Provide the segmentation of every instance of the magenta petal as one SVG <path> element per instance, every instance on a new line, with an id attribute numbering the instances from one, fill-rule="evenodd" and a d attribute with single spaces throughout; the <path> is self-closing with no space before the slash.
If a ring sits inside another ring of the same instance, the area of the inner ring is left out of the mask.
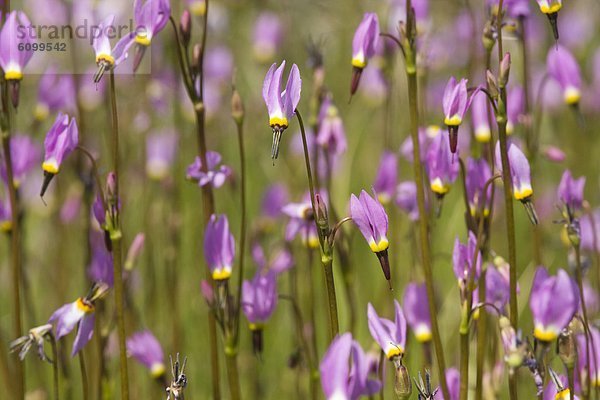
<path id="1" fill-rule="evenodd" d="M 95 316 L 92 312 L 91 314 L 86 314 L 82 319 L 79 325 L 78 331 L 76 337 L 74 341 L 71 355 L 74 357 L 91 339 L 93 335 L 94 326 L 95 322 Z"/>

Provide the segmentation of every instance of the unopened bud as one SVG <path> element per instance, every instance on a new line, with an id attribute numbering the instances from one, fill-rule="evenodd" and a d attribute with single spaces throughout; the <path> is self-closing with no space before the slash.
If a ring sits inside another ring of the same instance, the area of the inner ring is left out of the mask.
<path id="1" fill-rule="evenodd" d="M 493 49 L 494 45 L 495 45 L 496 39 L 494 32 L 494 29 L 491 21 L 488 20 L 485 25 L 482 38 L 482 42 L 485 49 L 489 52 Z"/>
<path id="2" fill-rule="evenodd" d="M 570 329 L 566 329 L 561 332 L 558 338 L 557 351 L 560 358 L 563 363 L 569 368 L 574 366 L 576 359 L 577 352 L 576 351 L 576 346 L 574 336 Z"/>
<path id="3" fill-rule="evenodd" d="M 200 59 L 202 55 L 202 46 L 199 44 L 195 44 L 192 51 L 191 70 L 192 74 L 195 75 L 199 72 L 200 68 L 200 64 L 201 60 Z"/>
<path id="4" fill-rule="evenodd" d="M 127 256 L 124 265 L 124 270 L 128 271 L 132 270 L 137 259 L 143 248 L 145 240 L 145 235 L 142 233 L 138 233 L 134 239 L 128 250 Z"/>
<path id="5" fill-rule="evenodd" d="M 500 70 L 498 80 L 498 84 L 500 88 L 505 88 L 509 78 L 511 61 L 510 53 L 506 52 L 500 64 Z"/>
<path id="6" fill-rule="evenodd" d="M 106 185 L 107 194 L 107 198 L 112 202 L 116 203 L 117 178 L 115 173 L 113 172 L 109 172 L 107 176 Z"/>
<path id="7" fill-rule="evenodd" d="M 191 37 L 191 28 L 192 24 L 190 11 L 189 13 L 188 9 L 184 10 L 180 19 L 179 29 L 183 46 L 187 48 L 189 45 Z"/>
<path id="8" fill-rule="evenodd" d="M 317 194 L 315 195 L 316 209 L 316 221 L 320 228 L 328 227 L 328 212 L 327 207 L 321 195 Z"/>
<path id="9" fill-rule="evenodd" d="M 232 116 L 234 120 L 237 124 L 241 124 L 243 122 L 244 114 L 244 107 L 242 99 L 239 93 L 235 87 L 234 87 L 231 100 L 231 108 Z"/>
<path id="10" fill-rule="evenodd" d="M 408 371 L 406 367 L 401 362 L 397 363 L 395 361 L 395 374 L 394 391 L 398 399 L 402 400 L 410 398 L 412 393 L 412 385 L 410 376 Z"/>
<path id="11" fill-rule="evenodd" d="M 496 97 L 498 96 L 499 92 L 498 88 L 498 84 L 495 76 L 489 71 L 490 70 L 486 71 L 486 80 L 488 88 L 488 90 L 490 93 L 491 97 L 497 98 Z"/>
<path id="12" fill-rule="evenodd" d="M 208 281 L 206 280 L 202 280 L 201 283 L 200 287 L 201 293 L 206 302 L 211 306 L 214 301 L 214 292 L 212 287 Z"/>

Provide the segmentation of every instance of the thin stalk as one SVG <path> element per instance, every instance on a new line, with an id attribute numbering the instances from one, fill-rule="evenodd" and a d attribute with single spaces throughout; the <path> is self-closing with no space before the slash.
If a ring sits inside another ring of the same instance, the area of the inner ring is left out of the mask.
<path id="1" fill-rule="evenodd" d="M 56 341 L 53 335 L 50 335 L 50 339 L 52 351 L 52 355 L 53 359 L 52 358 L 53 372 L 53 380 L 54 400 L 59 400 L 59 385 L 58 354 Z"/>
<path id="2" fill-rule="evenodd" d="M 477 344 L 476 367 L 476 385 L 475 400 L 482 400 L 483 396 L 483 373 L 485 356 L 487 328 L 487 313 L 481 307 L 477 323 Z M 479 296 L 478 301 L 481 303 L 485 302 L 486 296 L 486 270 L 483 269 L 479 279 Z"/>
<path id="3" fill-rule="evenodd" d="M 110 69 L 110 89 L 111 105 L 112 127 L 112 141 L 113 171 L 115 175 L 115 190 L 113 202 L 114 218 L 110 235 L 112 246 L 114 273 L 115 303 L 117 318 L 119 344 L 120 366 L 121 394 L 121 400 L 129 400 L 129 387 L 126 348 L 125 318 L 124 313 L 123 292 L 124 290 L 122 268 L 122 235 L 120 225 L 120 211 L 118 206 L 119 198 L 119 133 L 117 108 L 114 75 L 114 69 Z"/>
<path id="4" fill-rule="evenodd" d="M 380 353 L 378 364 L 378 378 L 380 382 L 384 382 L 384 373 L 386 357 L 384 352 L 382 350 Z M 384 400 L 385 385 L 382 384 L 379 393 L 379 398 L 380 400 Z"/>
<path id="5" fill-rule="evenodd" d="M 79 362 L 82 384 L 82 395 L 83 400 L 88 400 L 88 395 L 89 391 L 86 366 L 85 363 L 83 350 L 80 350 L 78 356 L 79 354 Z"/>
<path id="6" fill-rule="evenodd" d="M 405 49 L 406 53 L 406 68 L 408 87 L 409 113 L 410 115 L 410 130 L 413 146 L 413 166 L 415 181 L 417 188 L 417 198 L 419 213 L 419 233 L 421 256 L 431 318 L 432 334 L 437 362 L 439 380 L 444 398 L 450 398 L 447 384 L 445 376 L 445 363 L 442 344 L 439 329 L 435 304 L 435 294 L 433 286 L 433 277 L 430 254 L 429 241 L 428 215 L 425 205 L 425 193 L 423 181 L 423 168 L 420 157 L 420 146 L 418 136 L 419 117 L 418 110 L 418 96 L 416 62 L 416 54 L 414 54 L 414 47 L 410 49 Z M 407 0 L 407 15 L 411 15 L 411 1 Z M 409 27 L 408 32 L 412 31 Z"/>
<path id="7" fill-rule="evenodd" d="M 568 366 L 567 367 L 567 373 L 568 383 L 570 391 L 570 400 L 574 400 L 574 395 L 575 389 L 574 382 L 575 384 L 574 373 L 574 365 L 570 365 Z"/>
<path id="8" fill-rule="evenodd" d="M 470 289 L 467 294 L 468 299 L 463 302 L 462 319 L 459 332 L 460 334 L 460 387 L 459 396 L 460 400 L 467 400 L 468 394 L 469 357 L 469 336 L 470 314 L 472 303 L 472 294 Z"/>
<path id="9" fill-rule="evenodd" d="M 226 354 L 226 366 L 229 384 L 231 397 L 232 400 L 241 400 L 241 394 L 239 382 L 239 376 L 237 362 L 237 354 Z"/>
<path id="10" fill-rule="evenodd" d="M 316 324 L 315 289 L 313 273 L 313 256 L 314 250 L 307 246 L 307 263 L 308 269 L 307 273 L 308 279 L 308 301 L 309 315 L 311 327 L 310 332 L 311 348 L 313 359 L 318 359 L 318 349 L 316 331 L 317 333 Z M 316 387 L 318 387 L 318 370 L 317 373 L 311 376 L 311 383 Z"/>
<path id="11" fill-rule="evenodd" d="M 243 134 L 243 122 L 241 121 L 236 122 L 238 141 L 239 154 L 240 158 L 240 176 L 241 182 L 240 201 L 241 211 L 240 234 L 239 239 L 240 243 L 239 266 L 239 276 L 237 288 L 237 305 L 236 310 L 235 335 L 235 345 L 237 346 L 239 339 L 239 324 L 241 305 L 242 284 L 244 276 L 244 259 L 246 243 L 247 216 L 246 209 L 246 180 L 245 157 Z"/>
<path id="12" fill-rule="evenodd" d="M 339 331 L 338 313 L 333 271 L 333 255 L 327 239 L 322 237 L 321 231 L 317 223 L 317 230 L 319 233 L 319 239 L 321 243 L 321 262 L 324 269 L 327 289 L 328 305 L 330 325 L 330 340 L 333 340 Z M 301 132 L 304 151 L 305 161 L 311 197 L 311 202 L 313 213 L 316 222 L 317 211 L 315 205 L 315 193 L 308 149 L 305 130 L 302 118 L 300 113 L 296 108 L 296 114 L 298 118 Z"/>
<path id="13" fill-rule="evenodd" d="M 591 372 L 591 362 L 590 343 L 593 339 L 590 331 L 588 318 L 587 311 L 587 307 L 584 300 L 583 281 L 582 277 L 583 269 L 581 261 L 580 246 L 572 246 L 574 247 L 576 262 L 576 269 L 575 274 L 578 287 L 581 306 L 583 317 L 584 329 L 586 337 L 586 345 L 585 352 L 586 350 L 587 370 Z M 585 393 L 590 394 L 591 380 L 592 379 L 588 378 L 586 384 L 586 389 Z"/>

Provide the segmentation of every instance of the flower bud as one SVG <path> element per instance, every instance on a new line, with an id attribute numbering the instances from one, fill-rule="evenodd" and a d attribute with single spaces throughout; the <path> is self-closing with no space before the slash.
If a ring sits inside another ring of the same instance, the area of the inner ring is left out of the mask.
<path id="1" fill-rule="evenodd" d="M 192 51 L 192 55 L 191 64 L 190 66 L 192 75 L 194 76 L 199 72 L 200 66 L 200 60 L 202 53 L 202 47 L 199 43 L 195 44 Z"/>
<path id="2" fill-rule="evenodd" d="M 128 250 L 127 256 L 124 265 L 124 270 L 128 271 L 132 270 L 136 261 L 144 246 L 145 239 L 145 235 L 142 233 L 138 233 L 134 239 Z"/>
<path id="3" fill-rule="evenodd" d="M 200 287 L 201 293 L 203 297 L 209 306 L 211 306 L 214 301 L 214 292 L 212 287 L 210 283 L 206 280 L 202 280 L 201 283 Z"/>
<path id="4" fill-rule="evenodd" d="M 496 39 L 494 32 L 494 29 L 491 21 L 487 21 L 483 31 L 482 42 L 485 49 L 489 52 L 493 49 L 494 45 L 495 45 Z"/>
<path id="5" fill-rule="evenodd" d="M 188 9 L 184 10 L 180 19 L 179 32 L 180 30 L 181 40 L 185 49 L 189 46 L 191 35 L 191 15 Z"/>
<path id="6" fill-rule="evenodd" d="M 394 361 L 395 367 L 395 374 L 394 391 L 397 398 L 402 400 L 410 398 L 412 393 L 412 385 L 410 375 L 406 367 L 402 365 L 401 360 L 398 362 Z"/>
<path id="7" fill-rule="evenodd" d="M 231 101 L 231 108 L 232 116 L 234 120 L 237 124 L 241 124 L 243 122 L 244 114 L 244 107 L 242 99 L 239 93 L 234 86 Z"/>
<path id="8" fill-rule="evenodd" d="M 489 91 L 491 96 L 495 98 L 498 96 L 499 92 L 498 88 L 498 84 L 494 75 L 493 75 L 490 70 L 486 71 L 486 80 L 488 88 L 488 92 Z"/>
<path id="9" fill-rule="evenodd" d="M 323 229 L 328 227 L 328 212 L 327 207 L 320 194 L 315 194 L 316 210 L 316 221 L 320 228 Z"/>
<path id="10" fill-rule="evenodd" d="M 566 329 L 561 332 L 558 338 L 557 352 L 561 360 L 568 367 L 573 367 L 575 363 L 577 354 L 576 347 L 575 339 L 573 334 L 570 329 Z"/>
<path id="11" fill-rule="evenodd" d="M 498 84 L 500 88 L 505 88 L 509 78 L 511 60 L 510 53 L 506 52 L 500 64 L 500 68 L 498 80 Z"/>
<path id="12" fill-rule="evenodd" d="M 117 187 L 116 176 L 115 172 L 109 172 L 106 182 L 107 197 L 110 201 L 115 203 L 115 205 L 117 201 L 116 196 L 116 191 Z"/>

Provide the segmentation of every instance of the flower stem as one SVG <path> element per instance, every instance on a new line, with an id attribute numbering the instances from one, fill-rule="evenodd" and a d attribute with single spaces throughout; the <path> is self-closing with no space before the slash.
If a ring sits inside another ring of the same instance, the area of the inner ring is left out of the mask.
<path id="1" fill-rule="evenodd" d="M 420 145 L 418 135 L 419 118 L 418 107 L 418 95 L 416 61 L 416 51 L 414 37 L 414 15 L 412 11 L 411 0 L 407 0 L 406 5 L 407 17 L 407 32 L 406 43 L 409 45 L 404 47 L 407 79 L 410 122 L 410 130 L 413 146 L 413 165 L 415 181 L 417 188 L 417 199 L 419 214 L 419 233 L 421 257 L 431 318 L 432 334 L 437 362 L 438 371 L 443 397 L 449 399 L 450 397 L 445 376 L 445 362 L 437 318 L 437 311 L 435 305 L 435 294 L 433 286 L 433 277 L 430 257 L 428 215 L 425 204 L 425 193 L 423 181 L 423 168 L 420 157 Z"/>
<path id="2" fill-rule="evenodd" d="M 110 89 L 111 105 L 112 127 L 112 141 L 113 171 L 115 175 L 115 189 L 114 198 L 110 199 L 114 214 L 110 236 L 112 244 L 112 249 L 114 272 L 115 304 L 117 319 L 119 343 L 120 367 L 121 391 L 121 400 L 129 400 L 129 387 L 126 348 L 126 340 L 124 310 L 123 293 L 124 290 L 122 268 L 122 235 L 120 223 L 121 219 L 119 205 L 119 136 L 118 120 L 114 74 L 114 70 L 110 69 Z"/>
<path id="3" fill-rule="evenodd" d="M 52 350 L 53 380 L 54 400 L 59 400 L 59 382 L 58 359 L 58 354 L 56 341 L 53 334 L 49 334 Z"/>
<path id="4" fill-rule="evenodd" d="M 460 387 L 459 396 L 460 400 L 466 400 L 468 396 L 468 386 L 469 364 L 469 337 L 470 315 L 472 299 L 472 293 L 468 289 L 467 294 L 468 299 L 463 302 L 463 306 L 460 330 Z"/>
<path id="5" fill-rule="evenodd" d="M 239 376 L 237 362 L 237 353 L 230 353 L 226 352 L 226 366 L 229 384 L 231 397 L 232 400 L 241 400 L 241 394 L 239 382 Z"/>
<path id="6" fill-rule="evenodd" d="M 576 262 L 576 268 L 575 272 L 577 284 L 578 285 L 581 308 L 583 316 L 584 329 L 586 337 L 586 348 L 585 348 L 588 372 L 591 371 L 592 362 L 590 350 L 590 343 L 593 339 L 590 331 L 587 313 L 587 305 L 586 307 L 583 286 L 583 281 L 582 277 L 583 273 L 583 269 L 581 261 L 580 246 L 577 245 L 572 247 L 574 247 Z M 586 381 L 586 388 L 585 393 L 589 395 L 590 393 L 591 376 Z M 571 391 L 574 392 L 573 386 Z"/>
<path id="7" fill-rule="evenodd" d="M 83 349 L 81 349 L 78 354 L 80 370 L 82 383 L 82 398 L 83 400 L 87 400 L 88 398 L 88 389 L 89 391 L 88 385 L 87 372 L 84 357 Z"/>
<path id="8" fill-rule="evenodd" d="M 574 400 L 574 395 L 575 389 L 574 382 L 575 384 L 574 373 L 574 365 L 570 365 L 568 366 L 567 367 L 567 373 L 568 383 L 570 391 L 570 400 Z"/>
<path id="9" fill-rule="evenodd" d="M 242 284 L 244 276 L 244 261 L 246 242 L 247 217 L 246 208 L 246 179 L 245 158 L 243 134 L 243 120 L 236 123 L 238 140 L 239 155 L 240 157 L 240 176 L 241 184 L 240 201 L 241 211 L 240 234 L 239 241 L 240 241 L 239 264 L 239 276 L 236 295 L 237 301 L 235 326 L 234 341 L 236 348 L 239 341 L 239 323 L 241 311 L 241 302 Z"/>
<path id="10" fill-rule="evenodd" d="M 338 313 L 333 271 L 333 254 L 332 249 L 327 238 L 323 237 L 322 232 L 316 221 L 317 211 L 315 205 L 315 193 L 309 153 L 307 143 L 306 134 L 302 118 L 300 112 L 296 109 L 296 113 L 299 123 L 301 132 L 304 151 L 305 161 L 311 197 L 311 202 L 313 213 L 319 234 L 321 254 L 321 262 L 324 269 L 327 289 L 328 305 L 330 325 L 330 340 L 333 340 L 339 331 Z"/>

